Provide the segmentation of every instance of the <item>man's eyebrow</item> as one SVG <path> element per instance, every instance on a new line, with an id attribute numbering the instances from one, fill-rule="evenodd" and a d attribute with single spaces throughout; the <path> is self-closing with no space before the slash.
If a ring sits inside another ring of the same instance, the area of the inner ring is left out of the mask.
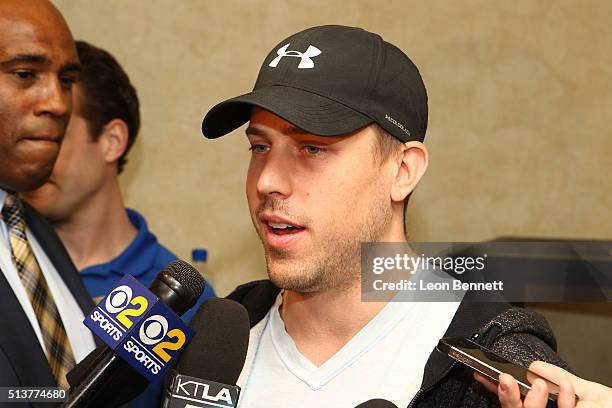
<path id="1" fill-rule="evenodd" d="M 35 54 L 17 54 L 6 60 L 0 62 L 0 66 L 5 67 L 21 63 L 28 63 L 46 66 L 52 65 L 52 60 L 43 55 Z M 67 72 L 79 72 L 81 69 L 79 63 L 75 62 L 69 62 L 60 68 L 60 72 L 64 73 Z"/>
<path id="2" fill-rule="evenodd" d="M 295 134 L 303 135 L 306 134 L 310 134 L 310 133 L 294 125 L 291 125 L 281 129 L 281 132 L 288 135 Z M 255 126 L 250 125 L 245 132 L 247 134 L 265 136 L 265 131 Z"/>
<path id="3" fill-rule="evenodd" d="M 25 62 L 26 63 L 32 63 L 42 65 L 51 65 L 51 60 L 43 55 L 31 54 L 17 54 L 4 61 L 0 62 L 0 66 L 8 66 L 13 64 Z"/>
<path id="4" fill-rule="evenodd" d="M 71 62 L 61 67 L 60 71 L 61 73 L 65 73 L 70 72 L 77 73 L 81 71 L 81 66 L 80 64 L 75 62 Z"/>
<path id="5" fill-rule="evenodd" d="M 261 129 L 255 126 L 248 126 L 245 132 L 248 135 L 255 135 L 264 136 L 265 134 L 265 132 Z"/>

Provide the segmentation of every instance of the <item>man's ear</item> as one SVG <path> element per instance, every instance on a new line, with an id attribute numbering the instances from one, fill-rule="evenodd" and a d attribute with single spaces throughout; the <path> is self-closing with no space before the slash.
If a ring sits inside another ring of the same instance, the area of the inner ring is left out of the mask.
<path id="1" fill-rule="evenodd" d="M 128 125 L 122 119 L 114 119 L 106 124 L 98 140 L 98 143 L 102 142 L 101 146 L 103 150 L 103 155 L 107 163 L 113 163 L 119 160 L 125 151 L 127 146 L 129 135 Z"/>
<path id="2" fill-rule="evenodd" d="M 395 162 L 396 175 L 392 184 L 391 193 L 391 198 L 393 202 L 401 202 L 412 192 L 426 171 L 428 166 L 428 153 L 427 149 L 423 143 L 416 141 L 411 141 L 403 144 L 400 152 Z"/>

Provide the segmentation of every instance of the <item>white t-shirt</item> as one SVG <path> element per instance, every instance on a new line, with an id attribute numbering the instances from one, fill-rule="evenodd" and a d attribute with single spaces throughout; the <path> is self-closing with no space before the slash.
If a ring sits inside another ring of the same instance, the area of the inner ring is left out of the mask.
<path id="1" fill-rule="evenodd" d="M 439 340 L 443 336 L 459 306 L 459 302 L 434 303 L 418 302 L 390 302 L 340 350 L 320 367 L 316 367 L 300 353 L 285 329 L 279 310 L 282 299 L 281 294 L 264 319 L 252 328 L 246 362 L 237 384 L 242 388 L 238 407 L 246 408 L 317 407 L 352 408 L 363 402 L 376 398 L 386 399 L 403 408 L 408 405 L 420 387 L 426 361 Z"/>

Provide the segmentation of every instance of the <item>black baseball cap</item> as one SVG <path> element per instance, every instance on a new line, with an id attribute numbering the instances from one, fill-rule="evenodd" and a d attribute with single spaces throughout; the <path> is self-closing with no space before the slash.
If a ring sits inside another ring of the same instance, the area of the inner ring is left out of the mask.
<path id="1" fill-rule="evenodd" d="M 353 132 L 367 125 L 375 122 L 391 135 L 404 142 L 414 140 L 423 141 L 426 132 L 428 113 L 426 89 L 416 66 L 400 49 L 385 41 L 378 35 L 359 28 L 335 25 L 328 25 L 309 28 L 282 40 L 265 58 L 252 92 L 219 103 L 208 112 L 202 121 L 202 133 L 209 139 L 218 138 L 238 128 L 249 120 L 252 107 L 256 106 L 267 110 L 310 133 L 323 136 L 337 136 Z"/>

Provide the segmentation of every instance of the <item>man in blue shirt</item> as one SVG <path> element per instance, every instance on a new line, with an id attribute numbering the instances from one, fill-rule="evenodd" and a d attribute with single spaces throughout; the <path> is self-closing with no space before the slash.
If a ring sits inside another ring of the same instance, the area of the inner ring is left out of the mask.
<path id="1" fill-rule="evenodd" d="M 152 282 L 159 271 L 165 267 L 171 262 L 177 259 L 176 255 L 159 243 L 155 235 L 149 231 L 147 224 L 143 216 L 135 210 L 128 208 L 126 210 L 129 221 L 137 231 L 137 235 L 121 254 L 108 262 L 85 267 L 79 271 L 90 294 L 94 299 L 96 303 L 116 286 L 116 282 L 127 272 L 139 280 L 144 285 L 148 287 Z M 184 317 L 186 321 L 190 320 L 196 309 L 192 308 Z M 212 296 L 212 289 L 207 288 L 207 294 Z M 199 303 L 204 300 L 200 298 Z"/>
<path id="2" fill-rule="evenodd" d="M 156 236 L 149 231 L 144 217 L 134 210 L 125 208 L 118 178 L 126 162 L 126 155 L 134 142 L 140 126 L 139 103 L 137 94 L 128 77 L 114 57 L 107 52 L 82 41 L 76 41 L 81 67 L 80 78 L 73 88 L 74 110 L 70 119 L 59 156 L 49 180 L 37 190 L 24 195 L 26 200 L 52 223 L 78 270 L 89 293 L 98 302 L 126 273 L 135 276 L 144 286 L 149 286 L 159 271 L 178 257 L 158 242 Z M 135 403 L 135 407 L 159 406 L 160 383 L 149 388 Z M 187 323 L 204 300 L 214 295 L 212 287 L 208 287 L 195 306 L 182 317 Z"/>

